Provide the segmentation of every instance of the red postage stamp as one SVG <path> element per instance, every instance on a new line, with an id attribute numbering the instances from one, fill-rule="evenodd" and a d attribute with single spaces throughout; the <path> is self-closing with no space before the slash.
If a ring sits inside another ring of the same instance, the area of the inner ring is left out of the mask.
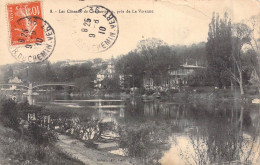
<path id="1" fill-rule="evenodd" d="M 10 41 L 9 50 L 12 56 L 16 58 L 17 60 L 21 62 L 34 63 L 38 63 L 43 61 L 49 58 L 53 52 L 56 44 L 56 39 L 54 30 L 48 22 L 42 18 L 42 14 L 43 16 L 41 5 L 41 1 L 35 1 L 31 2 L 12 4 L 7 4 L 8 19 L 10 30 L 9 28 L 10 34 Z"/>
<path id="2" fill-rule="evenodd" d="M 42 18 L 41 4 L 40 1 L 33 1 L 35 2 L 30 2 L 15 4 L 11 4 L 7 5 L 8 14 L 8 18 L 10 30 L 10 33 L 11 45 L 15 46 L 16 45 L 25 45 L 39 42 L 44 42 L 44 30 L 42 27 L 44 22 L 40 19 L 36 19 L 38 16 L 38 18 Z M 26 19 L 23 18 L 28 18 Z"/>

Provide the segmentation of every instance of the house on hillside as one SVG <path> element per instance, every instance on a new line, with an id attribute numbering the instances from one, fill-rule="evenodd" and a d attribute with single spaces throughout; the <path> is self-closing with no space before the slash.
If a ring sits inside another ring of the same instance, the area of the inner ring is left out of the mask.
<path id="1" fill-rule="evenodd" d="M 22 81 L 19 77 L 15 76 L 15 77 L 10 78 L 8 82 L 9 83 L 13 83 L 18 84 L 22 83 Z"/>
<path id="2" fill-rule="evenodd" d="M 188 76 L 192 74 L 195 70 L 201 69 L 205 69 L 205 67 L 196 65 L 190 65 L 186 63 L 186 64 L 180 66 L 177 70 L 173 69 L 171 69 L 168 71 L 169 75 L 169 83 L 167 84 L 172 85 L 178 85 L 182 84 L 183 85 L 187 85 L 188 83 Z"/>
<path id="3" fill-rule="evenodd" d="M 18 90 L 17 87 L 17 85 L 23 83 L 23 81 L 17 76 L 11 78 L 8 80 L 8 84 L 10 85 L 2 85 L 4 86 L 0 89 L 3 90 Z"/>
<path id="4" fill-rule="evenodd" d="M 156 87 L 152 78 L 148 76 L 144 76 L 143 83 L 145 89 L 153 89 L 158 88 L 158 87 L 162 89 L 173 88 L 179 87 L 180 85 L 184 85 L 184 86 L 188 84 L 188 76 L 198 69 L 205 69 L 205 67 L 201 66 L 195 65 L 190 65 L 186 63 L 184 64 L 179 66 L 177 69 L 173 68 L 169 68 L 167 78 L 164 79 L 167 79 L 163 81 L 160 85 Z"/>
<path id="5" fill-rule="evenodd" d="M 104 79 L 109 78 L 107 79 L 112 79 L 115 74 L 115 63 L 113 58 L 111 58 L 111 59 L 103 63 L 106 63 L 107 65 L 106 69 L 103 69 L 101 70 L 97 73 L 96 80 L 94 80 L 95 87 L 101 89 L 99 88 L 103 88 L 102 83 Z"/>

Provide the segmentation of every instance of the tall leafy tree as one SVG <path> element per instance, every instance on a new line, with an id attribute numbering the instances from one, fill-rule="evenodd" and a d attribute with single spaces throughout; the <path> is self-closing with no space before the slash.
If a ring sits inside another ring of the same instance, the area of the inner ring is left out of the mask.
<path id="1" fill-rule="evenodd" d="M 250 27 L 251 31 L 251 41 L 248 43 L 250 48 L 251 48 L 251 55 L 252 53 L 256 55 L 256 59 L 253 61 L 256 62 L 253 66 L 253 70 L 251 74 L 250 82 L 256 86 L 257 86 L 260 92 L 260 65 L 259 67 L 260 61 L 260 17 L 259 15 L 255 15 L 246 21 L 246 22 L 249 27 Z"/>
<path id="2" fill-rule="evenodd" d="M 45 72 L 45 81 L 52 82 L 57 80 L 57 76 L 55 74 L 54 70 L 53 70 L 50 62 L 48 61 L 44 62 L 46 63 Z"/>
<path id="3" fill-rule="evenodd" d="M 234 24 L 232 28 L 233 36 L 232 44 L 233 48 L 232 55 L 233 62 L 235 65 L 235 72 L 231 72 L 232 75 L 235 81 L 239 84 L 240 90 L 241 95 L 245 94 L 244 93 L 243 85 L 244 83 L 243 73 L 245 72 L 246 68 L 248 68 L 247 64 L 245 64 L 245 60 L 243 60 L 242 51 L 243 46 L 244 46 L 251 43 L 251 35 L 252 31 L 246 24 L 240 23 L 236 23 L 238 24 Z"/>
<path id="4" fill-rule="evenodd" d="M 123 56 L 121 56 L 116 65 L 116 70 L 121 74 L 125 75 L 125 79 L 127 84 L 123 85 L 126 87 L 132 87 L 133 85 L 136 87 L 140 87 L 142 86 L 144 75 L 147 78 L 152 78 L 155 84 L 158 85 L 160 84 L 168 78 L 168 72 L 169 68 L 176 68 L 180 65 L 180 61 L 178 57 L 171 47 L 170 47 L 161 40 L 153 38 L 140 41 L 137 46 L 137 49 Z"/>
<path id="5" fill-rule="evenodd" d="M 7 83 L 8 83 L 9 79 L 13 77 L 14 76 L 14 72 L 12 67 L 10 66 L 4 73 L 4 82 Z"/>
<path id="6" fill-rule="evenodd" d="M 208 64 L 208 68 L 212 74 L 211 73 L 211 78 L 215 80 L 215 85 L 219 87 L 227 86 L 231 83 L 231 79 L 228 73 L 232 67 L 232 44 L 231 39 L 232 41 L 231 21 L 229 18 L 227 13 L 224 14 L 224 18 L 222 19 L 220 18 L 218 14 L 213 13 L 212 19 L 210 24 L 209 25 L 208 40 L 206 44 L 207 58 Z"/>
<path id="7" fill-rule="evenodd" d="M 143 78 L 143 76 L 145 69 L 145 63 L 144 59 L 140 56 L 140 54 L 135 51 L 132 51 L 127 54 L 123 56 L 120 57 L 116 63 L 115 68 L 116 72 L 119 74 L 124 76 L 124 81 L 122 85 L 126 88 L 135 86 L 136 87 L 141 87 Z"/>
<path id="8" fill-rule="evenodd" d="M 174 51 L 165 43 L 161 40 L 154 38 L 150 38 L 152 39 L 148 39 L 140 41 L 137 48 L 137 51 L 144 60 L 145 62 L 145 71 L 146 75 L 147 75 L 153 79 L 155 84 L 158 85 L 160 84 L 167 79 L 168 71 L 169 68 L 174 69 L 175 67 L 175 69 L 180 65 L 180 61 L 175 51 Z"/>
<path id="9" fill-rule="evenodd" d="M 181 63 L 183 64 L 187 62 L 189 64 L 193 64 L 193 65 L 197 64 L 201 66 L 207 66 L 206 51 L 206 44 L 205 42 L 201 42 L 197 44 L 193 44 L 188 46 L 184 45 L 180 45 L 172 46 L 173 49 L 176 53 Z"/>

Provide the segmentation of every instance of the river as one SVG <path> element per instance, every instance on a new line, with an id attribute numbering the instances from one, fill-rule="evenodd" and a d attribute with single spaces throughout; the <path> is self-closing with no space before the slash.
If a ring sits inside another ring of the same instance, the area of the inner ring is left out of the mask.
<path id="1" fill-rule="evenodd" d="M 255 104 L 247 104 L 241 103 L 237 100 L 231 101 L 214 101 L 202 100 L 198 102 L 176 102 L 173 100 L 162 100 L 158 99 L 154 100 L 129 99 L 113 98 L 92 98 L 79 96 L 59 95 L 40 95 L 31 97 L 29 101 L 34 104 L 44 106 L 54 111 L 58 108 L 64 109 L 75 112 L 80 111 L 87 116 L 101 121 L 104 123 L 112 123 L 112 128 L 104 134 L 104 137 L 112 137 L 116 140 L 103 142 L 97 141 L 98 149 L 115 154 L 126 156 L 139 158 L 146 164 L 164 164 L 168 165 L 197 164 L 237 164 L 241 163 L 256 164 L 260 162 L 259 155 L 259 136 L 260 116 L 259 105 Z M 24 96 L 18 99 L 27 99 Z"/>

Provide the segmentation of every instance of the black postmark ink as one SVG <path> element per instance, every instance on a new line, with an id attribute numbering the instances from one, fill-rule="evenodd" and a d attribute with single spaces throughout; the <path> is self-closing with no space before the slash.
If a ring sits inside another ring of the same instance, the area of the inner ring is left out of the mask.
<path id="1" fill-rule="evenodd" d="M 79 14 L 77 30 L 77 34 L 78 46 L 79 46 L 89 52 L 95 52 L 93 53 L 101 52 L 105 51 L 113 46 L 116 41 L 118 37 L 119 32 L 119 28 L 117 19 L 113 13 L 113 12 L 103 6 L 95 5 L 91 5 L 93 6 L 87 6 L 81 9 L 81 14 Z"/>
<path id="2" fill-rule="evenodd" d="M 16 25 L 16 29 L 14 29 L 19 31 L 19 37 L 18 42 L 22 43 L 18 45 L 11 45 L 9 46 L 9 50 L 12 56 L 18 60 L 18 61 L 28 63 L 37 63 L 42 62 L 48 59 L 52 54 L 54 50 L 56 43 L 56 38 L 54 30 L 48 22 L 39 17 L 35 16 L 27 16 L 17 20 Z M 34 42 L 26 43 L 26 40 L 29 40 Z M 41 32 L 43 32 L 41 37 Z"/>

